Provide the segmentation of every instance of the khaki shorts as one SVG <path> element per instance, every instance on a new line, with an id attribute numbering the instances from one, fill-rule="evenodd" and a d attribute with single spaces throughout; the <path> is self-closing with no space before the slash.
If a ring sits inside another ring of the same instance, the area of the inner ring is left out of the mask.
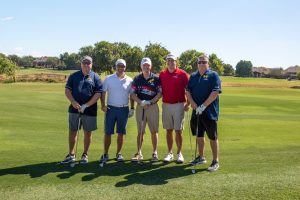
<path id="1" fill-rule="evenodd" d="M 141 106 L 139 105 L 137 105 L 136 112 L 136 120 L 139 133 L 140 132 L 146 133 L 145 132 L 146 122 L 148 125 L 149 129 L 151 133 L 158 133 L 159 125 L 159 109 L 157 104 L 154 104 L 149 107 L 149 108 L 144 110 L 144 122 L 142 122 L 142 116 L 143 110 Z"/>
<path id="2" fill-rule="evenodd" d="M 162 106 L 162 116 L 163 128 L 166 129 L 183 130 L 184 128 L 184 103 L 177 103 L 173 104 L 163 103 Z"/>

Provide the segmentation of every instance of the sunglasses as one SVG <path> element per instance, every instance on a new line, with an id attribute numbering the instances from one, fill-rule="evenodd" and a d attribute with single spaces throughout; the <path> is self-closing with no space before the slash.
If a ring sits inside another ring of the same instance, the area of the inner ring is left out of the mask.
<path id="1" fill-rule="evenodd" d="M 90 65 L 92 63 L 90 62 L 82 62 L 83 65 Z"/>
<path id="2" fill-rule="evenodd" d="M 207 61 L 198 61 L 198 64 L 207 64 L 209 62 Z"/>

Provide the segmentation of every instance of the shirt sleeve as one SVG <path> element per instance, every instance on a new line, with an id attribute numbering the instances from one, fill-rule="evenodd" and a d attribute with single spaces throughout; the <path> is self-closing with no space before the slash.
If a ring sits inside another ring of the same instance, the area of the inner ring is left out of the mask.
<path id="1" fill-rule="evenodd" d="M 216 73 L 214 73 L 214 79 L 212 91 L 216 91 L 220 93 L 222 93 L 221 86 L 221 81 L 218 74 Z"/>
<path id="2" fill-rule="evenodd" d="M 160 79 L 158 76 L 157 80 L 157 84 L 156 89 L 158 93 L 162 93 L 162 88 Z"/>
<path id="3" fill-rule="evenodd" d="M 66 88 L 72 91 L 73 89 L 73 75 L 72 74 L 68 77 L 67 84 L 66 82 L 65 88 Z"/>
<path id="4" fill-rule="evenodd" d="M 95 77 L 95 87 L 94 92 L 97 93 L 102 93 L 103 89 L 103 87 L 101 79 L 97 74 Z"/>
<path id="5" fill-rule="evenodd" d="M 135 77 L 131 85 L 130 93 L 132 94 L 136 94 L 137 93 L 137 89 L 136 80 L 138 78 Z"/>
<path id="6" fill-rule="evenodd" d="M 103 83 L 102 91 L 105 92 L 107 92 L 108 88 L 108 78 L 106 78 Z"/>
<path id="7" fill-rule="evenodd" d="M 193 78 L 190 78 L 186 87 L 186 91 L 190 92 L 191 93 L 192 88 L 191 87 L 192 83 L 191 85 L 192 79 Z"/>

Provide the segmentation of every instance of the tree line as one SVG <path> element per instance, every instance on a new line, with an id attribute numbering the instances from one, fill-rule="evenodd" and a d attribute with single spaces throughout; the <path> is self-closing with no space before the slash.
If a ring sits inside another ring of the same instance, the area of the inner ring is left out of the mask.
<path id="1" fill-rule="evenodd" d="M 43 64 L 44 67 L 66 70 L 73 69 L 80 69 L 80 58 L 83 56 L 88 55 L 93 58 L 93 70 L 99 73 L 108 72 L 112 73 L 113 71 L 115 61 L 119 58 L 125 59 L 127 63 L 127 71 L 140 71 L 140 60 L 144 57 L 149 57 L 152 61 L 152 70 L 157 73 L 161 71 L 166 65 L 165 57 L 171 52 L 159 43 L 153 43 L 149 42 L 145 47 L 144 50 L 138 46 L 132 46 L 123 42 L 116 42 L 100 41 L 93 45 L 81 47 L 77 53 L 73 53 L 65 52 L 59 55 L 59 57 L 47 57 L 46 61 Z M 235 76 L 252 77 L 252 65 L 251 61 L 247 61 L 241 60 L 236 66 L 236 70 L 229 64 L 224 63 L 214 52 L 213 54 L 208 55 L 211 69 L 217 72 L 221 75 L 230 76 L 237 75 Z M 197 59 L 200 55 L 204 55 L 204 52 L 201 52 L 194 49 L 183 51 L 178 57 L 178 66 L 189 73 L 197 70 Z M 9 60 L 13 64 L 20 67 L 34 67 L 38 66 L 37 59 L 31 56 L 26 56 L 20 57 L 16 55 L 7 55 L 1 54 L 1 57 Z M 15 66 L 13 69 L 17 69 Z"/>

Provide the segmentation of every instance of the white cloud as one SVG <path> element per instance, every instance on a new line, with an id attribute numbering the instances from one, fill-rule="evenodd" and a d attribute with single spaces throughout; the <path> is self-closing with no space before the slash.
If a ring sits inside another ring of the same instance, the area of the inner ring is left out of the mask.
<path id="1" fill-rule="evenodd" d="M 11 16 L 7 17 L 1 18 L 1 21 L 10 21 L 14 19 L 14 17 Z"/>
<path id="2" fill-rule="evenodd" d="M 15 47 L 14 50 L 15 52 L 19 52 L 23 51 L 23 48 L 21 47 Z"/>

